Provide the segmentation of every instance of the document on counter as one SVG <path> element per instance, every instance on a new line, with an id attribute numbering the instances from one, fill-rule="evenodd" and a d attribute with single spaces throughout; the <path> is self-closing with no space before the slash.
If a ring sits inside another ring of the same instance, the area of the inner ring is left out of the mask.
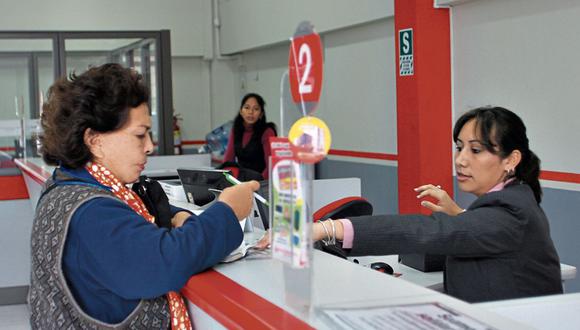
<path id="1" fill-rule="evenodd" d="M 229 263 L 240 259 L 246 256 L 248 252 L 253 246 L 252 244 L 245 243 L 245 239 L 240 246 L 233 251 L 226 257 L 220 262 L 225 263 Z"/>
<path id="2" fill-rule="evenodd" d="M 321 308 L 320 310 L 326 322 L 332 325 L 332 329 L 427 329 L 440 329 L 453 330 L 458 329 L 489 330 L 494 328 L 439 303 L 423 303 L 417 304 L 363 308 Z"/>
<path id="3" fill-rule="evenodd" d="M 270 250 L 260 250 L 256 249 L 256 245 L 259 241 L 261 237 L 257 238 L 256 236 L 250 237 L 254 235 L 246 235 L 240 246 L 233 251 L 220 262 L 225 263 L 230 263 L 248 256 L 253 258 L 251 259 L 262 259 L 271 257 Z"/>

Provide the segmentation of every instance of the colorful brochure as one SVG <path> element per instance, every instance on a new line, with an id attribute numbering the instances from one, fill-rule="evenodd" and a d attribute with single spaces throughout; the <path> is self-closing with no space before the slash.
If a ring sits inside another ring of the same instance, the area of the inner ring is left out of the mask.
<path id="1" fill-rule="evenodd" d="M 291 149 L 287 138 L 278 137 L 270 139 L 272 153 L 271 162 L 271 202 L 272 253 L 273 257 L 289 264 L 296 268 L 309 267 L 308 252 L 308 245 L 309 229 L 305 201 L 304 181 L 300 165 Z"/>

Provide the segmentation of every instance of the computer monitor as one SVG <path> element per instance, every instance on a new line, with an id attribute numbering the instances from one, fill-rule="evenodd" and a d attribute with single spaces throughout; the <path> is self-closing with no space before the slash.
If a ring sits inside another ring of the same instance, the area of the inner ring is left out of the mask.
<path id="1" fill-rule="evenodd" d="M 254 213 L 253 217 L 258 217 L 261 219 L 262 225 L 260 228 L 265 230 L 269 229 L 269 207 L 255 198 L 254 202 L 257 207 L 258 214 Z M 260 189 L 256 192 L 267 200 L 270 198 L 269 193 L 269 180 L 260 181 Z"/>
<path id="2" fill-rule="evenodd" d="M 178 174 L 180 179 L 188 202 L 204 208 L 208 207 L 216 198 L 219 193 L 213 193 L 210 189 L 222 190 L 232 185 L 224 176 L 224 172 L 231 173 L 225 170 L 206 168 L 198 168 L 196 169 L 177 169 Z M 254 208 L 251 215 L 251 226 L 263 229 L 269 229 L 269 208 L 254 197 Z M 266 199 L 269 199 L 268 181 L 260 181 L 260 189 L 256 192 Z"/>
<path id="3" fill-rule="evenodd" d="M 178 174 L 184 189 L 188 202 L 199 206 L 203 206 L 210 203 L 214 200 L 216 195 L 208 189 L 213 189 L 222 190 L 232 185 L 229 181 L 226 180 L 224 173 L 229 173 L 229 171 L 215 169 L 206 168 L 202 169 L 177 169 Z"/>

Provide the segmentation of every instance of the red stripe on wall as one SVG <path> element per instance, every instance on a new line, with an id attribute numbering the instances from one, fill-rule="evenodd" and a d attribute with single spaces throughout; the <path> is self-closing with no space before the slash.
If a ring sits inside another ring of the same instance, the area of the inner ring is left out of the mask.
<path id="1" fill-rule="evenodd" d="M 565 182 L 580 184 L 580 174 L 574 173 L 559 172 L 551 171 L 541 171 L 540 178 L 540 179 L 547 180 Z"/>
<path id="2" fill-rule="evenodd" d="M 377 153 L 369 152 L 364 152 L 345 150 L 332 149 L 329 151 L 329 155 L 345 156 L 358 158 L 369 159 L 377 159 L 394 161 L 398 161 L 398 155 L 394 154 Z M 580 184 L 580 174 L 574 173 L 562 172 L 550 171 L 544 170 L 546 171 L 541 171 L 540 179 L 545 180 Z"/>
<path id="3" fill-rule="evenodd" d="M 367 159 L 374 159 L 394 161 L 398 161 L 400 157 L 396 154 L 354 151 L 351 150 L 329 149 L 329 155 L 343 156 Z M 540 179 L 547 180 L 574 183 L 580 183 L 580 174 L 560 172 L 550 171 L 542 171 Z M 183 145 L 192 145 L 205 144 L 206 140 L 185 140 L 187 141 L 182 141 Z M 15 149 L 6 147 L 6 149 L 0 148 L 0 150 L 13 150 Z M 217 162 L 222 160 L 216 159 Z"/>
<path id="4" fill-rule="evenodd" d="M 0 147 L 0 151 L 15 151 L 15 148 L 13 147 Z"/>
<path id="5" fill-rule="evenodd" d="M 378 159 L 385 160 L 398 161 L 398 155 L 394 154 L 390 154 L 367 152 L 360 152 L 356 151 L 332 149 L 329 151 L 329 155 L 334 155 L 368 159 Z M 551 171 L 541 171 L 540 179 L 545 180 L 555 181 L 562 182 L 575 183 L 580 184 L 580 174 L 574 173 L 561 172 Z"/>
<path id="6" fill-rule="evenodd" d="M 208 270 L 190 278 L 186 285 L 181 291 L 184 296 L 210 316 L 228 329 L 314 329 L 306 323 L 279 307 L 264 299 L 218 272 L 214 270 Z"/>
<path id="7" fill-rule="evenodd" d="M 364 152 L 344 150 L 333 149 L 329 150 L 329 155 L 345 156 L 363 158 L 372 159 L 376 159 L 396 161 L 398 160 L 398 156 L 395 154 L 376 153 L 372 152 Z"/>
<path id="8" fill-rule="evenodd" d="M 13 176 L 0 176 L 0 185 L 3 189 L 0 189 L 0 200 L 7 200 L 28 199 L 29 197 L 27 189 L 22 175 L 15 175 Z"/>

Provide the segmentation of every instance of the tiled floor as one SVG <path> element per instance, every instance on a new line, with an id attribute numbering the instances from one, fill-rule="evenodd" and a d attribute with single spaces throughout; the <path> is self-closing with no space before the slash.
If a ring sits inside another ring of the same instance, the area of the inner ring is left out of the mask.
<path id="1" fill-rule="evenodd" d="M 29 319 L 29 314 L 28 309 L 26 305 L 22 304 L 23 305 L 6 305 L 0 306 L 0 329 L 19 330 L 30 330 Z"/>

